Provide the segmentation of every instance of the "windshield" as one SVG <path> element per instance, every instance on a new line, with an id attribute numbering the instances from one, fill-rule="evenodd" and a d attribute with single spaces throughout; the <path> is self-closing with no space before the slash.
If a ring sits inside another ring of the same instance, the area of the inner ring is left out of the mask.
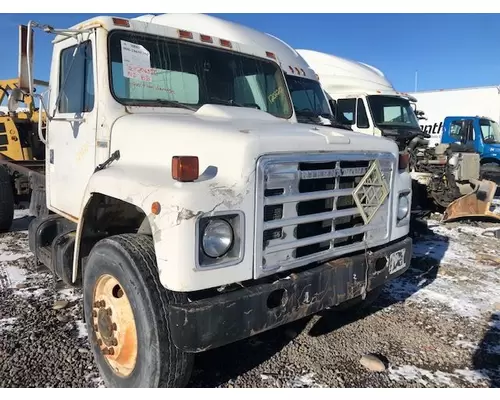
<path id="1" fill-rule="evenodd" d="M 326 97 L 318 81 L 290 75 L 286 75 L 287 84 L 291 95 L 293 106 L 295 110 L 298 122 L 315 123 L 314 119 L 311 122 L 311 117 L 316 118 L 320 117 L 328 118 L 332 118 Z M 315 122 L 319 123 L 319 120 Z"/>
<path id="2" fill-rule="evenodd" d="M 221 104 L 225 105 L 256 108 L 281 118 L 291 118 L 291 106 L 281 70 L 278 65 L 264 59 L 260 59 L 212 47 L 196 45 L 177 41 L 172 39 L 133 32 L 115 31 L 109 35 L 110 75 L 112 92 L 117 101 L 129 105 L 142 105 L 164 107 L 183 107 L 196 110 L 205 104 Z"/>
<path id="3" fill-rule="evenodd" d="M 481 119 L 480 122 L 481 131 L 484 142 L 488 144 L 500 144 L 500 127 L 497 122 L 490 120 Z"/>
<path id="4" fill-rule="evenodd" d="M 401 98 L 389 96 L 375 95 L 367 97 L 372 116 L 375 124 L 384 127 L 407 127 L 420 129 L 415 113 L 408 100 Z"/>

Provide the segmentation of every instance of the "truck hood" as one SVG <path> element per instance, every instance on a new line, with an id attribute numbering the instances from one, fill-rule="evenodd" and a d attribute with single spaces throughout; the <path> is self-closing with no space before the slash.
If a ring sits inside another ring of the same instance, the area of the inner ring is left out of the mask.
<path id="1" fill-rule="evenodd" d="M 296 123 L 292 123 L 256 109 L 214 105 L 205 105 L 196 112 L 178 109 L 172 112 L 145 110 L 119 117 L 112 126 L 111 135 L 111 151 L 120 150 L 120 162 L 131 163 L 149 168 L 157 164 L 170 169 L 172 155 L 193 155 L 199 158 L 200 173 L 215 166 L 219 171 L 240 179 L 255 168 L 255 162 L 261 155 L 274 153 L 319 152 L 390 152 L 397 156 L 398 150 L 397 145 L 390 140 L 335 128 Z"/>

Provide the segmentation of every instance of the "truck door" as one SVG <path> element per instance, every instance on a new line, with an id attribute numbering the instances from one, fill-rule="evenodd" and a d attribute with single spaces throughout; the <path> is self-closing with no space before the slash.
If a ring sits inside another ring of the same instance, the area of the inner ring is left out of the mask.
<path id="1" fill-rule="evenodd" d="M 453 119 L 451 118 L 445 120 L 443 130 L 443 134 L 441 139 L 441 143 L 446 144 L 452 144 L 452 143 L 464 145 L 469 147 L 474 150 L 475 146 L 475 132 L 474 128 L 473 119 L 465 118 L 457 118 Z"/>
<path id="2" fill-rule="evenodd" d="M 51 89 L 49 112 L 54 118 L 50 121 L 47 136 L 47 155 L 46 159 L 47 187 L 47 197 L 48 207 L 53 211 L 64 215 L 70 219 L 77 221 L 84 192 L 89 179 L 95 167 L 95 151 L 97 106 L 94 101 L 96 89 L 94 76 L 96 72 L 94 50 L 95 38 L 93 34 L 85 34 L 80 43 L 74 38 L 68 38 L 54 45 L 50 83 Z"/>

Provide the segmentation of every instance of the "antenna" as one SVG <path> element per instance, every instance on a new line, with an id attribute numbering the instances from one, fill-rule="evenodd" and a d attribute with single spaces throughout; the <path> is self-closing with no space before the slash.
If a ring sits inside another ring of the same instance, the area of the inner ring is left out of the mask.
<path id="1" fill-rule="evenodd" d="M 418 86 L 418 71 L 415 71 L 415 90 L 413 91 L 417 92 Z"/>

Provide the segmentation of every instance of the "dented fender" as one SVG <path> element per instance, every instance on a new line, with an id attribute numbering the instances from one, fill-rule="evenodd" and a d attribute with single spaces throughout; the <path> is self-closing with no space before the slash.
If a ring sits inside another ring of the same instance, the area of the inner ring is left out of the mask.
<path id="1" fill-rule="evenodd" d="M 148 220 L 154 242 L 161 283 L 170 290 L 183 291 L 197 290 L 252 278 L 251 256 L 248 263 L 243 262 L 231 268 L 224 274 L 217 273 L 217 269 L 203 270 L 196 268 L 195 256 L 196 252 L 196 222 L 201 216 L 228 211 L 242 211 L 248 218 L 253 218 L 254 194 L 253 174 L 236 182 L 226 182 L 222 179 L 211 179 L 185 183 L 178 182 L 172 179 L 169 169 L 147 168 L 135 165 L 130 167 L 115 164 L 94 174 L 88 183 L 80 210 L 80 216 L 77 228 L 73 266 L 73 282 L 77 280 L 79 251 L 82 233 L 88 206 L 94 194 L 100 194 L 121 200 L 137 207 L 144 212 Z M 253 236 L 253 223 L 245 224 L 245 238 L 250 241 Z M 153 202 L 160 203 L 160 211 L 157 216 L 151 212 Z"/>

